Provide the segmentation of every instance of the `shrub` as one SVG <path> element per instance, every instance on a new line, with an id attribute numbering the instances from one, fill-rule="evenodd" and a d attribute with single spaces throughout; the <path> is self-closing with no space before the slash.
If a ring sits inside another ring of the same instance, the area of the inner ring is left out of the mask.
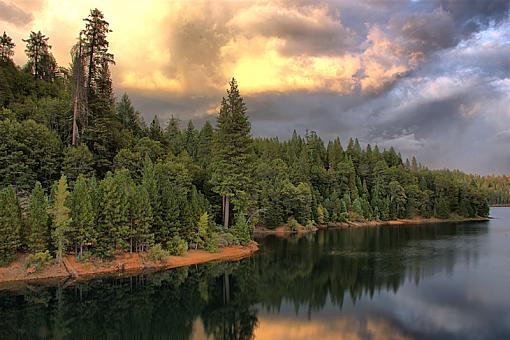
<path id="1" fill-rule="evenodd" d="M 225 239 L 228 246 L 230 246 L 235 245 L 236 241 L 234 236 L 229 232 L 228 232 L 224 234 L 224 239 Z"/>
<path id="2" fill-rule="evenodd" d="M 179 236 L 174 236 L 170 242 L 168 244 L 168 251 L 171 255 L 176 256 L 180 256 L 184 255 L 187 251 L 188 249 L 188 245 L 186 241 L 181 239 Z"/>
<path id="3" fill-rule="evenodd" d="M 308 219 L 307 222 L 306 226 L 304 227 L 308 230 L 314 230 L 316 229 L 315 222 L 312 220 Z"/>
<path id="4" fill-rule="evenodd" d="M 244 213 L 240 212 L 237 218 L 237 222 L 236 223 L 232 229 L 232 233 L 237 239 L 241 245 L 248 245 L 251 240 L 251 227 L 247 221 L 245 217 Z"/>
<path id="5" fill-rule="evenodd" d="M 154 261 L 161 261 L 165 259 L 165 258 L 169 256 L 169 252 L 163 249 L 161 245 L 162 244 L 156 244 L 149 249 L 148 254 L 149 258 Z"/>
<path id="6" fill-rule="evenodd" d="M 35 268 L 35 271 L 38 271 L 44 268 L 49 263 L 52 258 L 48 250 L 43 252 L 38 252 L 34 254 L 29 255 L 26 262 L 26 268 Z"/>
<path id="7" fill-rule="evenodd" d="M 289 227 L 291 231 L 298 231 L 300 226 L 300 225 L 296 219 L 292 216 L 290 217 L 289 217 L 287 222 Z"/>
<path id="8" fill-rule="evenodd" d="M 211 232 L 208 236 L 205 243 L 205 250 L 209 252 L 216 252 L 218 251 L 218 247 L 219 237 L 217 233 L 213 232 Z"/>

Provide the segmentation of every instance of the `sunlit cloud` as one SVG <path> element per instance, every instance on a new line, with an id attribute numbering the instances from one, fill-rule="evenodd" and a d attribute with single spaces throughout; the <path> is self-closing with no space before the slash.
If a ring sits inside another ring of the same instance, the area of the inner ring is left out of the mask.
<path id="1" fill-rule="evenodd" d="M 466 1 L 432 0 L 428 1 L 268 0 L 174 0 L 149 0 L 142 6 L 136 1 L 0 0 L 0 23 L 16 44 L 14 60 L 19 66 L 26 63 L 24 39 L 33 31 L 40 30 L 47 35 L 58 64 L 67 68 L 70 61 L 70 51 L 84 25 L 83 20 L 95 6 L 102 10 L 113 31 L 108 36 L 116 64 L 111 70 L 117 97 L 126 91 L 147 121 L 157 114 L 163 125 L 172 115 L 201 122 L 214 116 L 230 79 L 236 76 L 253 122 L 254 134 L 287 136 L 295 129 L 302 133 L 313 128 L 328 139 L 340 134 L 357 137 L 364 142 L 398 147 L 414 153 L 426 163 L 437 166 L 463 165 L 467 171 L 503 171 L 510 166 L 508 158 L 499 157 L 502 151 L 494 136 L 510 128 L 509 98 L 510 42 L 509 2 L 500 0 Z M 483 164 L 472 157 L 473 149 L 493 161 Z"/>

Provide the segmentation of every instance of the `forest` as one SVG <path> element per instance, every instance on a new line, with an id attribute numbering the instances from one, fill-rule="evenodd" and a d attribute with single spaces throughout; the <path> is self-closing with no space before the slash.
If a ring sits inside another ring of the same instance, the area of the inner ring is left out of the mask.
<path id="1" fill-rule="evenodd" d="M 161 251 L 180 255 L 189 248 L 215 250 L 218 246 L 246 244 L 251 240 L 255 226 L 275 227 L 286 224 L 292 228 L 304 228 L 336 222 L 378 220 L 419 217 L 488 217 L 490 203 L 508 203 L 510 199 L 510 182 L 508 177 L 469 175 L 456 170 L 430 170 L 415 159 L 405 159 L 392 148 L 383 149 L 351 139 L 343 146 L 340 137 L 326 142 L 311 130 L 303 136 L 295 132 L 287 139 L 253 137 L 246 105 L 236 81 L 232 77 L 214 124 L 207 122 L 198 128 L 190 120 L 185 126 L 176 116 L 163 123 L 155 116 L 149 124 L 133 106 L 127 94 L 115 97 L 110 73 L 116 59 L 109 48 L 108 35 L 111 30 L 101 11 L 94 8 L 86 18 L 72 50 L 72 63 L 67 67 L 58 66 L 52 54 L 49 37 L 40 32 L 31 32 L 26 40 L 14 42 L 5 31 L 0 40 L 0 263 L 9 263 L 20 252 L 56 257 L 59 261 L 66 254 L 88 257 L 108 258 L 120 252 Z M 26 44 L 27 63 L 21 67 L 13 62 L 15 44 Z"/>

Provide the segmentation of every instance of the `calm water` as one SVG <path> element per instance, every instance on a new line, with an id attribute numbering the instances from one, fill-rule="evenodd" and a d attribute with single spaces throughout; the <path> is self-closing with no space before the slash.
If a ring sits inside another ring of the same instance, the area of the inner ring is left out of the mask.
<path id="1" fill-rule="evenodd" d="M 213 338 L 302 339 L 510 339 L 510 208 L 495 208 L 490 211 L 495 220 L 482 223 L 452 224 L 330 230 L 298 238 L 282 239 L 270 236 L 260 240 L 262 251 L 252 258 L 234 263 L 216 263 L 127 278 L 111 278 L 62 287 L 23 286 L 13 291 L 0 291 L 0 339 L 32 338 L 193 339 Z"/>

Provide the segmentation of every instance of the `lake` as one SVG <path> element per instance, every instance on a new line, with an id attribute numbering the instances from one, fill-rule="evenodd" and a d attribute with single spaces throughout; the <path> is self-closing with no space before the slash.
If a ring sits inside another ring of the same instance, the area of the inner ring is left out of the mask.
<path id="1" fill-rule="evenodd" d="M 253 337 L 262 339 L 510 339 L 510 208 L 492 208 L 490 222 L 322 230 L 317 233 L 286 238 L 268 236 L 257 240 L 261 245 L 261 251 L 252 257 L 238 262 L 207 264 L 130 277 L 110 277 L 83 283 L 52 287 L 25 285 L 10 291 L 0 291 L 0 339 L 72 338 L 108 339 L 243 339 Z"/>

